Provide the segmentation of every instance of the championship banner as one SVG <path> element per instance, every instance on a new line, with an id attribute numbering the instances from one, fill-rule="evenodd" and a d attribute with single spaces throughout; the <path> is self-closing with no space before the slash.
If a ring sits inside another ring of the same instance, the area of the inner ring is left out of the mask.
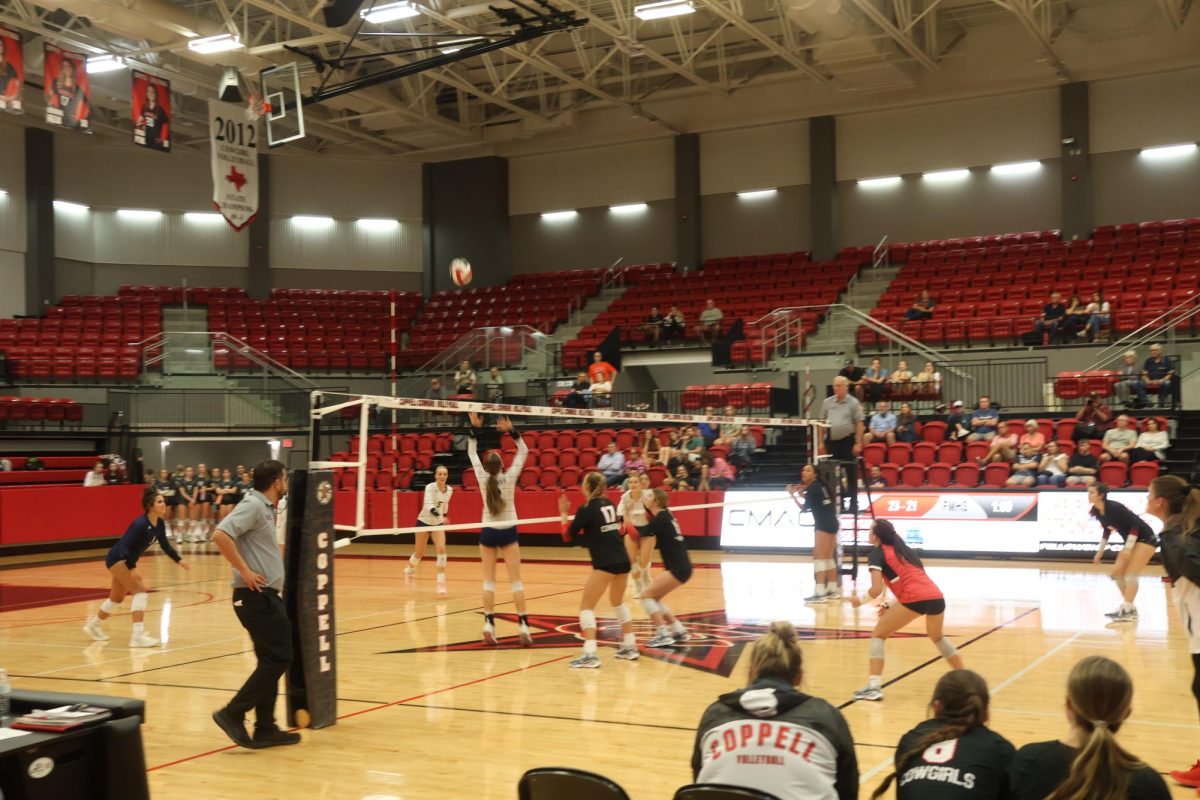
<path id="1" fill-rule="evenodd" d="M 89 86 L 85 55 L 64 49 L 47 42 L 44 46 L 44 95 L 46 103 L 45 120 L 48 124 L 87 131 L 89 127 L 90 106 L 89 97 Z"/>
<path id="2" fill-rule="evenodd" d="M 0 27 L 0 111 L 18 114 L 23 113 L 22 93 L 24 81 L 23 46 L 21 33 L 7 28 Z"/>
<path id="3" fill-rule="evenodd" d="M 287 681 L 287 709 L 289 726 L 320 728 L 335 724 L 337 719 L 335 623 L 333 601 L 334 522 L 333 515 L 333 472 L 328 470 L 290 471 L 287 528 L 285 544 L 285 604 L 291 624 L 294 654 Z"/>
<path id="4" fill-rule="evenodd" d="M 161 151 L 170 151 L 170 84 L 168 80 L 133 69 L 131 103 L 134 126 L 133 133 L 133 142 L 137 145 Z"/>
<path id="5" fill-rule="evenodd" d="M 238 104 L 209 100 L 209 123 L 212 151 L 213 205 L 234 229 L 240 231 L 254 219 L 258 209 L 258 123 L 247 120 L 245 107 Z"/>

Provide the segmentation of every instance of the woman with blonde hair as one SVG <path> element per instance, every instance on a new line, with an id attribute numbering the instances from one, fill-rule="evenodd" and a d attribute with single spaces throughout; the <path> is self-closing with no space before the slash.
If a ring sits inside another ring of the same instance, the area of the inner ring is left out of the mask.
<path id="1" fill-rule="evenodd" d="M 663 560 L 664 570 L 652 580 L 648 580 L 641 590 L 640 599 L 656 630 L 656 635 L 646 643 L 649 648 L 670 647 L 690 639 L 690 633 L 661 600 L 668 594 L 689 581 L 693 571 L 684 538 L 677 520 L 668 509 L 669 501 L 667 493 L 661 488 L 645 491 L 645 508 L 650 520 L 641 533 L 641 542 L 652 547 L 657 544 Z"/>
<path id="2" fill-rule="evenodd" d="M 756 789 L 783 800 L 857 800 L 860 777 L 851 732 L 841 712 L 825 700 L 805 694 L 798 689 L 803 677 L 803 657 L 793 624 L 778 620 L 754 645 L 749 656 L 749 686 L 721 696 L 707 708 L 699 724 L 692 759 L 693 778 L 699 783 L 731 785 Z"/>
<path id="3" fill-rule="evenodd" d="M 597 654 L 597 628 L 595 608 L 600 598 L 607 592 L 622 631 L 622 643 L 615 656 L 623 660 L 637 660 L 640 656 L 633 631 L 632 615 L 624 601 L 624 594 L 631 565 L 619 534 L 620 525 L 616 507 L 605 495 L 607 483 L 602 473 L 593 471 L 585 474 L 579 488 L 586 502 L 578 508 L 573 522 L 569 518 L 570 502 L 565 494 L 559 497 L 563 539 L 570 545 L 581 538 L 591 557 L 592 571 L 584 586 L 580 604 L 580 628 L 584 638 L 583 654 L 569 663 L 570 668 L 596 669 L 602 666 Z"/>
<path id="4" fill-rule="evenodd" d="M 1200 487 L 1190 485 L 1179 476 L 1160 476 L 1150 483 L 1147 502 L 1147 512 L 1163 521 L 1164 527 L 1159 536 L 1162 548 L 1162 560 L 1183 627 L 1187 634 L 1187 642 L 1194 670 L 1191 690 L 1200 708 Z M 1171 777 L 1183 785 L 1200 788 L 1200 758 L 1190 769 L 1170 771 Z"/>
<path id="5" fill-rule="evenodd" d="M 649 568 L 654 545 L 653 538 L 647 539 L 641 538 L 648 521 L 645 501 L 649 487 L 649 476 L 635 473 L 629 476 L 626 483 L 627 488 L 618 502 L 618 521 L 622 523 L 622 530 L 624 545 L 632 567 L 631 575 L 634 587 L 634 597 L 637 598 L 650 581 Z"/>
<path id="6" fill-rule="evenodd" d="M 1010 797 L 1014 800 L 1170 800 L 1169 789 L 1157 772 L 1120 746 L 1115 736 L 1131 712 L 1133 687 L 1130 675 L 1121 665 L 1103 656 L 1092 656 L 1083 659 L 1072 669 L 1067 681 L 1066 713 L 1070 728 L 1067 735 L 1058 740 L 1028 744 L 1017 751 L 1012 768 Z"/>
<path id="7" fill-rule="evenodd" d="M 515 605 L 519 616 L 519 638 L 523 646 L 532 646 L 532 638 L 529 632 L 525 597 L 520 575 L 520 557 L 514 497 L 516 486 L 528 454 L 528 448 L 507 417 L 501 417 L 495 427 L 502 433 L 509 433 L 515 441 L 517 452 L 510 467 L 504 471 L 499 453 L 491 450 L 481 462 L 473 429 L 482 427 L 482 417 L 471 412 L 468 416 L 472 427 L 468 432 L 468 456 L 484 496 L 484 505 L 481 523 L 480 550 L 483 569 L 483 601 L 485 621 L 482 633 L 483 641 L 491 646 L 497 644 L 494 619 L 496 566 L 499 555 L 504 560 Z"/>

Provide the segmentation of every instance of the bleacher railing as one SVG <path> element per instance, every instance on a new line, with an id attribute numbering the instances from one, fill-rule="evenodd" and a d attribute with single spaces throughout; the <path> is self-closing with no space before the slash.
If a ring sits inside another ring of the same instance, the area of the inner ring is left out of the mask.
<path id="1" fill-rule="evenodd" d="M 1156 342 L 1173 349 L 1176 343 L 1176 332 L 1179 327 L 1196 319 L 1200 314 L 1200 295 L 1195 295 L 1169 309 L 1165 310 L 1141 326 L 1105 347 L 1095 358 L 1094 362 L 1085 371 L 1103 369 L 1115 362 L 1127 351 Z"/>
<path id="2" fill-rule="evenodd" d="M 208 363 L 207 375 L 221 373 L 212 363 L 216 347 L 224 347 L 231 353 L 247 359 L 256 370 L 260 370 L 265 389 L 271 379 L 279 379 L 298 390 L 311 390 L 319 388 L 317 383 L 236 337 L 221 331 L 164 331 L 134 344 L 142 349 L 143 357 L 142 371 L 144 379 L 155 367 L 168 368 L 172 356 L 180 352 L 201 355 Z"/>
<path id="3" fill-rule="evenodd" d="M 556 366 L 552 343 L 543 331 L 527 325 L 514 325 L 476 328 L 463 335 L 451 345 L 417 369 L 410 372 L 398 382 L 396 391 L 398 396 L 424 397 L 433 376 L 441 379 L 448 395 L 456 388 L 449 385 L 454 373 L 463 360 L 468 361 L 477 372 L 480 388 L 490 367 L 527 367 L 546 374 Z"/>

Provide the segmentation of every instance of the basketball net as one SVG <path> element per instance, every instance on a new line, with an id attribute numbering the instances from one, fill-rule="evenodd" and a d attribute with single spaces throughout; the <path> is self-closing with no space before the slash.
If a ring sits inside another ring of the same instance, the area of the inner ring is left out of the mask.
<path id="1" fill-rule="evenodd" d="M 270 103 L 265 102 L 262 96 L 258 92 L 250 91 L 246 114 L 247 121 L 256 122 L 271 110 Z"/>

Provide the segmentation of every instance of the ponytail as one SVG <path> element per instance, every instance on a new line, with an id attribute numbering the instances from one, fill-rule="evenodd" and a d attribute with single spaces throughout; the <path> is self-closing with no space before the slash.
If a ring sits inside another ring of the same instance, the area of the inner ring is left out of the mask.
<path id="1" fill-rule="evenodd" d="M 904 561 L 923 570 L 923 564 L 920 558 L 912 548 L 897 534 L 893 525 L 887 520 L 880 519 L 875 522 L 872 530 L 877 539 L 883 544 L 893 548 L 894 552 Z"/>
<path id="2" fill-rule="evenodd" d="M 1188 484 L 1182 477 L 1170 475 L 1157 477 L 1151 481 L 1150 489 L 1154 496 L 1164 499 L 1167 503 L 1170 516 L 1176 519 L 1180 532 L 1184 535 L 1192 534 L 1200 524 L 1200 488 Z"/>
<path id="3" fill-rule="evenodd" d="M 762 678 L 773 677 L 786 681 L 793 686 L 799 685 L 802 675 L 802 654 L 796 632 L 791 623 L 786 621 L 776 621 L 771 624 L 769 631 L 754 643 L 750 656 L 749 673 L 750 684 Z"/>
<path id="4" fill-rule="evenodd" d="M 975 672 L 960 668 L 944 674 L 937 684 L 930 705 L 932 709 L 936 703 L 936 719 L 941 725 L 920 738 L 912 747 L 902 753 L 898 753 L 895 762 L 895 769 L 872 793 L 870 800 L 876 800 L 887 792 L 892 782 L 905 772 L 926 749 L 938 743 L 958 739 L 974 729 L 986 725 L 989 701 L 989 693 L 985 680 Z"/>
<path id="5" fill-rule="evenodd" d="M 506 505 L 501 492 L 498 477 L 502 467 L 502 463 L 498 454 L 492 452 L 487 455 L 481 465 L 488 474 L 485 486 L 484 497 L 487 509 L 491 515 L 498 515 L 505 509 Z"/>
<path id="6" fill-rule="evenodd" d="M 584 478 L 583 485 L 588 501 L 603 497 L 607 488 L 607 481 L 603 474 L 595 471 L 591 471 L 586 474 Z"/>
<path id="7" fill-rule="evenodd" d="M 1143 763 L 1116 743 L 1115 735 L 1130 712 L 1133 692 L 1132 681 L 1127 671 L 1113 660 L 1100 656 L 1092 656 L 1084 659 L 1075 665 L 1068 678 L 1067 700 L 1076 724 L 1088 732 L 1087 740 L 1073 762 L 1067 778 L 1048 796 L 1046 800 L 1124 800 L 1133 772 L 1143 767 Z"/>

